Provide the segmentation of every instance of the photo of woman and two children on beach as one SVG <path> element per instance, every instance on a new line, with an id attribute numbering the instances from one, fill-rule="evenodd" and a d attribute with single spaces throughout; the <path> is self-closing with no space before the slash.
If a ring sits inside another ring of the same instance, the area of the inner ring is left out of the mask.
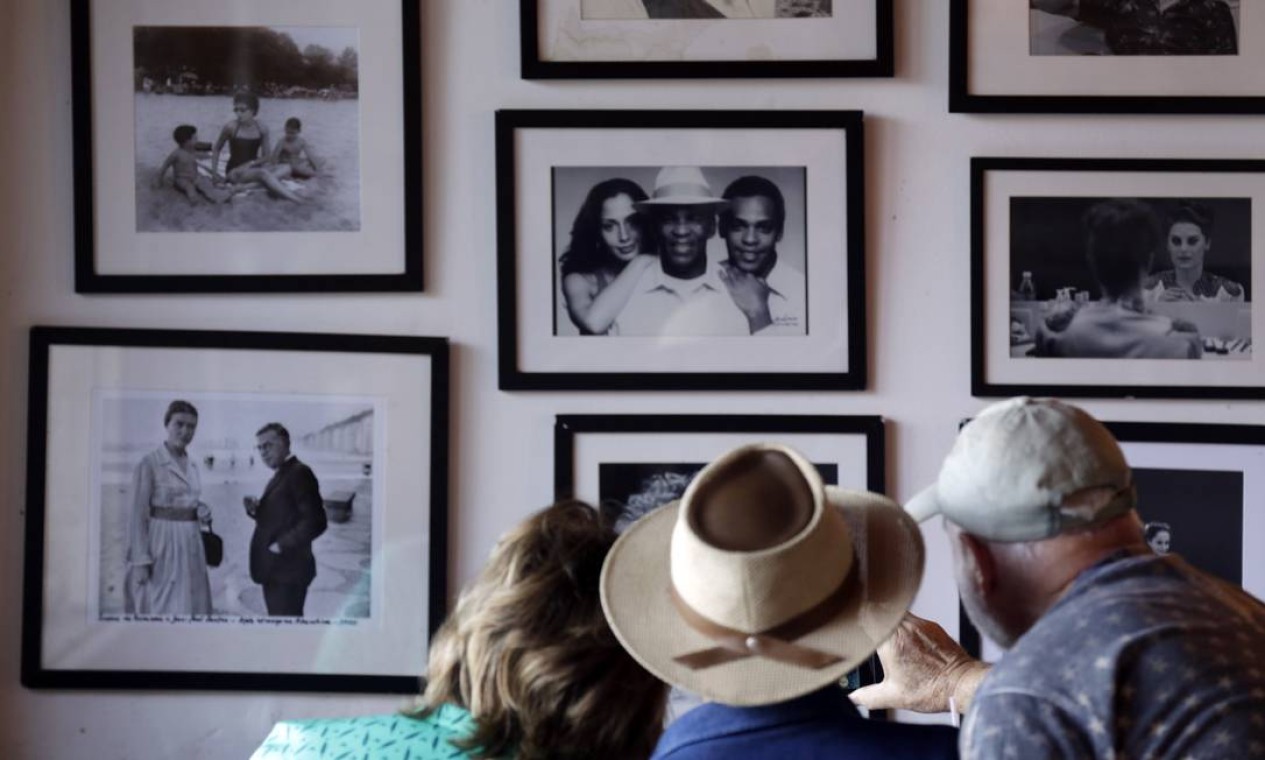
<path id="1" fill-rule="evenodd" d="M 137 26 L 133 30 L 136 155 L 136 199 L 138 232 L 198 231 L 357 231 L 360 227 L 358 29 L 340 27 L 213 27 Z"/>

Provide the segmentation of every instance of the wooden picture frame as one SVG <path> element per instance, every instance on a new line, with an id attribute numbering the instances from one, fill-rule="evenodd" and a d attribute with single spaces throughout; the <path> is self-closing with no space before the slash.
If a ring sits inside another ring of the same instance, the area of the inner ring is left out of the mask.
<path id="1" fill-rule="evenodd" d="M 862 114 L 854 111 L 499 111 L 496 116 L 497 152 L 499 383 L 502 390 L 856 390 L 866 386 L 864 186 Z M 736 244 L 718 233 L 736 228 L 724 215 L 724 192 L 747 192 L 754 181 L 765 224 L 775 226 L 776 206 L 785 212 L 771 248 L 762 244 L 763 269 L 749 274 L 769 287 L 759 296 L 770 311 L 761 326 L 745 313 L 723 280 L 738 255 L 725 252 Z M 613 248 L 597 241 L 596 222 L 579 223 L 598 215 L 593 196 L 615 185 L 625 188 L 606 200 L 623 202 L 633 260 L 611 261 Z M 690 238 L 689 266 L 702 265 L 676 279 L 656 240 L 673 209 L 686 209 L 699 228 Z M 589 295 L 616 279 L 616 269 L 631 277 L 621 303 L 596 327 L 582 323 L 569 289 L 574 278 Z M 709 199 L 690 196 L 682 207 L 666 174 L 688 174 Z M 566 270 L 574 244 L 577 280 Z"/>
<path id="2" fill-rule="evenodd" d="M 75 290 L 80 293 L 245 293 L 418 291 L 423 290 L 420 0 L 376 0 L 344 9 L 318 8 L 293 0 L 233 12 L 181 0 L 161 7 L 132 0 L 102 4 L 102 0 L 70 0 L 75 186 Z"/>
<path id="3" fill-rule="evenodd" d="M 445 339 L 411 337 L 34 327 L 31 334 L 25 565 L 21 680 L 26 687 L 65 689 L 164 689 L 416 693 L 428 641 L 445 617 L 447 572 L 448 346 Z M 301 582 L 305 561 L 313 570 L 297 613 L 268 596 L 268 583 Z M 222 538 L 223 562 L 211 568 L 196 537 L 200 522 Z M 291 514 L 286 541 L 260 556 L 273 524 Z M 294 458 L 277 455 L 284 438 Z"/>
<path id="4" fill-rule="evenodd" d="M 1160 43 L 1120 31 L 1101 19 L 1093 20 L 1096 25 L 1005 0 L 950 0 L 949 111 L 964 113 L 1241 114 L 1265 114 L 1265 59 L 1252 41 L 1265 31 L 1265 19 L 1239 12 L 1239 0 L 1230 0 L 1225 12 L 1232 20 L 1215 26 L 1221 31 L 1207 39 L 1191 41 L 1189 34 L 1175 35 L 1186 47 L 1166 50 Z"/>
<path id="5" fill-rule="evenodd" d="M 1265 365 L 1252 340 L 1265 330 L 1262 311 L 1253 309 L 1253 296 L 1263 284 L 1265 197 L 1257 190 L 1265 162 L 1253 160 L 1008 158 L 971 159 L 971 269 L 972 393 L 977 396 L 1037 395 L 1099 397 L 1256 399 L 1265 397 Z"/>
<path id="6" fill-rule="evenodd" d="M 523 79 L 662 78 L 837 78 L 894 76 L 894 0 L 827 0 L 832 6 L 829 18 L 765 18 L 725 19 L 717 10 L 715 18 L 585 18 L 584 4 L 593 0 L 520 0 L 521 68 Z M 749 54 L 751 46 L 773 53 L 758 59 Z M 741 23 L 740 35 L 729 27 Z M 628 8 L 628 0 L 612 0 Z"/>

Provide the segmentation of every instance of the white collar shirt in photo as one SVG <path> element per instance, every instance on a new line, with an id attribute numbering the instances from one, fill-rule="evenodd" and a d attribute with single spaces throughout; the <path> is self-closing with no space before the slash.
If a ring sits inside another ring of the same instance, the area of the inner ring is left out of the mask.
<path id="1" fill-rule="evenodd" d="M 760 335 L 807 335 L 806 302 L 806 279 L 801 271 L 779 259 L 764 280 L 770 289 L 768 304 L 773 324 L 755 334 Z"/>
<path id="2" fill-rule="evenodd" d="M 734 303 L 724 283 L 718 278 L 718 262 L 710 259 L 704 275 L 688 280 L 673 277 L 663 272 L 661 265 L 649 267 L 637 282 L 627 304 L 617 317 L 611 334 L 625 336 L 745 336 L 750 334 L 748 319 Z"/>

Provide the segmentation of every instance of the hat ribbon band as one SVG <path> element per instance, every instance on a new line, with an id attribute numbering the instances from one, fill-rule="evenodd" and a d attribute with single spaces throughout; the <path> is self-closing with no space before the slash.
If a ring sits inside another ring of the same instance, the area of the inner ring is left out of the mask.
<path id="1" fill-rule="evenodd" d="M 753 657 L 759 657 L 789 665 L 816 670 L 840 663 L 844 657 L 792 642 L 826 625 L 840 613 L 851 597 L 850 592 L 854 573 L 849 573 L 842 583 L 821 602 L 778 626 L 758 633 L 748 633 L 723 626 L 701 615 L 682 599 L 674 586 L 670 586 L 669 593 L 677 612 L 691 628 L 715 642 L 718 646 L 673 657 L 674 661 L 692 670 L 701 670 Z"/>

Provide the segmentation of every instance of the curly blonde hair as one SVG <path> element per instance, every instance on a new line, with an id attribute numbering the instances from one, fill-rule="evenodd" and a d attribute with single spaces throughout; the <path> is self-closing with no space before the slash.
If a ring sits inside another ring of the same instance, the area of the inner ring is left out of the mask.
<path id="1" fill-rule="evenodd" d="M 502 538 L 477 580 L 465 589 L 431 644 L 427 682 L 418 715 L 423 718 L 447 702 L 469 709 L 477 726 L 471 736 L 456 745 L 482 759 L 512 756 L 525 760 L 537 758 L 645 758 L 651 754 L 663 725 L 668 687 L 639 666 L 623 649 L 606 623 L 600 603 L 599 579 L 603 561 L 617 536 L 589 504 L 566 500 L 536 513 Z"/>

